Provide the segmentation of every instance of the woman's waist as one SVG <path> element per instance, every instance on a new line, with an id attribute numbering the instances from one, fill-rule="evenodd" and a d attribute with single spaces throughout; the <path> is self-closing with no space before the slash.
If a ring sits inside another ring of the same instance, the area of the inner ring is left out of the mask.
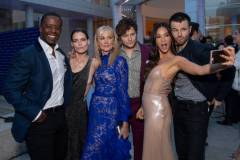
<path id="1" fill-rule="evenodd" d="M 113 97 L 111 96 L 116 96 L 116 92 L 117 92 L 116 88 L 103 86 L 96 86 L 95 89 L 94 95 L 103 96 L 108 96 Z"/>
<path id="2" fill-rule="evenodd" d="M 116 97 L 116 93 L 114 92 L 100 91 L 95 91 L 93 95 L 96 96 L 109 97 Z"/>
<path id="3" fill-rule="evenodd" d="M 169 92 L 148 92 L 144 91 L 143 94 L 143 96 L 149 95 L 161 97 L 167 97 L 169 94 Z"/>

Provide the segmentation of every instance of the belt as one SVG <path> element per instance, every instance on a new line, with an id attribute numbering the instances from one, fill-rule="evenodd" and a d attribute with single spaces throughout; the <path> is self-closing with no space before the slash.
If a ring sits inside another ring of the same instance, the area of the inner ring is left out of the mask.
<path id="1" fill-rule="evenodd" d="M 131 101 L 137 101 L 141 100 L 140 97 L 133 97 L 135 98 L 130 98 Z"/>
<path id="2" fill-rule="evenodd" d="M 180 100 L 176 99 L 177 102 L 179 103 L 186 104 L 197 105 L 205 103 L 207 103 L 206 99 L 205 101 L 199 101 L 185 100 Z"/>
<path id="3" fill-rule="evenodd" d="M 63 110 L 64 110 L 64 106 L 62 104 L 61 106 L 57 106 L 53 107 L 43 110 L 44 112 L 49 113 L 57 112 Z"/>

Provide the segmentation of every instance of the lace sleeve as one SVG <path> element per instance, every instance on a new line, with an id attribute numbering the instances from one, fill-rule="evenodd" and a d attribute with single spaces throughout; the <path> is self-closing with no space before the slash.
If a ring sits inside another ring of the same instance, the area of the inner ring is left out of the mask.
<path id="1" fill-rule="evenodd" d="M 126 60 L 122 57 L 117 57 L 116 61 L 117 61 L 115 70 L 116 74 L 116 79 L 117 79 L 116 83 L 117 89 L 117 96 L 119 104 L 119 117 L 118 115 L 119 121 L 128 121 L 128 117 L 129 117 L 131 113 L 130 106 L 130 101 L 128 93 L 128 66 Z"/>

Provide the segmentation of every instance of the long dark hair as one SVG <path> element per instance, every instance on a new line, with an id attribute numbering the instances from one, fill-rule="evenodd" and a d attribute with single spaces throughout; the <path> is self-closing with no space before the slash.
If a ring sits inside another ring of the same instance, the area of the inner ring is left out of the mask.
<path id="1" fill-rule="evenodd" d="M 172 41 L 173 39 L 173 38 L 168 24 L 163 22 L 158 22 L 153 25 L 153 29 L 151 38 L 152 46 L 152 51 L 149 56 L 148 62 L 145 68 L 145 74 L 144 78 L 145 76 L 145 80 L 152 69 L 153 68 L 157 65 L 160 59 L 160 55 L 158 47 L 156 43 L 156 38 L 157 32 L 159 28 L 166 28 L 168 32 L 171 37 Z M 174 47 L 172 42 L 170 50 L 174 53 L 175 53 Z"/>

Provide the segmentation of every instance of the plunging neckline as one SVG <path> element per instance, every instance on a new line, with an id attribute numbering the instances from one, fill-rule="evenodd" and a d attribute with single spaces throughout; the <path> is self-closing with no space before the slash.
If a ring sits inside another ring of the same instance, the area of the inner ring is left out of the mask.
<path id="1" fill-rule="evenodd" d="M 77 74 L 81 72 L 85 69 L 89 62 L 90 58 L 88 56 L 87 61 L 83 67 L 83 68 L 78 71 L 74 72 L 72 71 L 73 74 Z"/>

